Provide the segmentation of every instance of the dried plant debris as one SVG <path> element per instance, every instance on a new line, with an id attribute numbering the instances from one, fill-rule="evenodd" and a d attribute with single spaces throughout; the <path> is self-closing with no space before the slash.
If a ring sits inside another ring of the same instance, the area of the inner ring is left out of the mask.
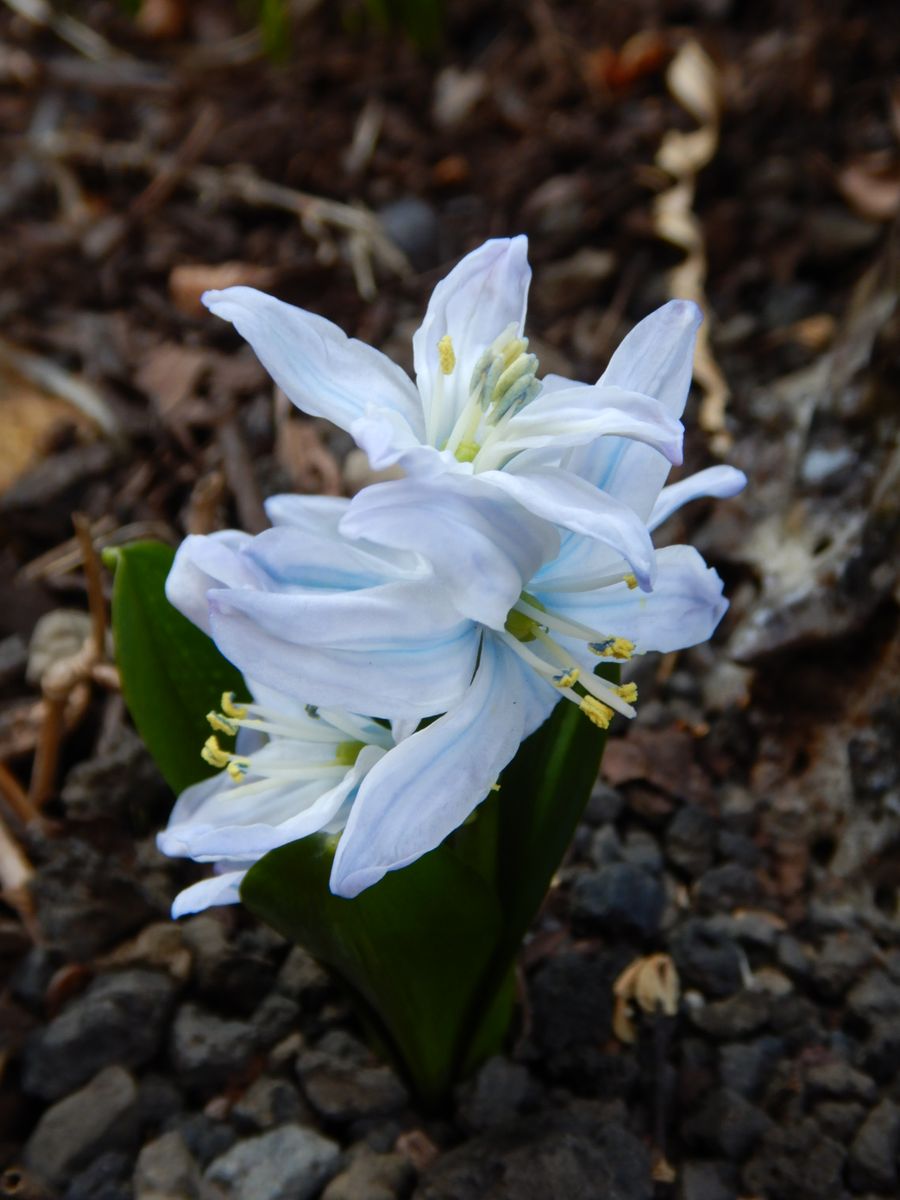
<path id="1" fill-rule="evenodd" d="M 900 103 L 896 6 L 697 3 L 679 6 L 452 3 L 433 59 L 311 0 L 286 4 L 296 34 L 285 65 L 270 63 L 240 4 L 176 1 L 88 5 L 5 0 L 0 6 L 0 425 L 0 1145 L 0 1196 L 110 1197 L 237 1192 L 252 1172 L 324 1195 L 451 1200 L 566 1198 L 824 1200 L 897 1194 L 897 1099 L 900 1076 L 900 725 L 898 612 L 897 279 L 895 251 Z M 724 448 L 751 480 L 741 498 L 686 508 L 670 541 L 693 540 L 722 572 L 732 605 L 719 641 L 696 652 L 641 665 L 639 723 L 609 744 L 606 767 L 521 960 L 519 1040 L 469 1079 L 441 1120 L 411 1110 L 389 1070 L 373 1078 L 339 991 L 316 963 L 235 909 L 170 923 L 167 905 L 200 868 L 159 856 L 153 839 L 172 799 L 131 729 L 100 642 L 85 567 L 92 548 L 261 522 L 260 501 L 278 490 L 347 494 L 378 479 L 344 434 L 298 414 L 199 299 L 203 290 L 246 283 L 318 312 L 394 356 L 446 267 L 489 235 L 530 235 L 534 343 L 545 371 L 596 379 L 624 330 L 676 291 L 702 303 L 710 336 L 696 362 L 702 431 L 686 440 L 687 472 Z M 40 616 L 78 610 L 66 644 L 35 633 Z M 353 1118 L 385 1100 L 390 1115 Z M 297 1161 L 322 1169 L 296 1183 Z M 73 537 L 73 511 L 90 523 Z"/>
<path id="2" fill-rule="evenodd" d="M 666 82 L 673 96 L 698 124 L 698 128 L 688 133 L 675 129 L 666 132 L 656 156 L 656 165 L 675 181 L 655 198 L 653 216 L 655 233 L 684 251 L 684 260 L 669 273 L 668 285 L 670 296 L 693 300 L 705 310 L 709 308 L 705 291 L 707 264 L 703 227 L 694 210 L 696 175 L 712 160 L 718 145 L 721 107 L 719 74 L 714 62 L 697 41 L 690 39 L 681 46 L 667 69 Z M 728 385 L 712 354 L 708 319 L 698 332 L 694 367 L 695 379 L 703 391 L 699 417 L 701 428 L 713 436 L 713 446 L 719 452 L 725 452 L 732 441 L 725 427 L 726 406 L 729 394 Z"/>
<path id="3" fill-rule="evenodd" d="M 759 398 L 757 410 L 767 426 L 748 505 L 750 521 L 733 557 L 752 566 L 759 576 L 760 593 L 733 632 L 730 649 L 737 661 L 750 664 L 793 647 L 840 638 L 858 631 L 896 587 L 900 562 L 900 432 L 890 367 L 900 347 L 896 318 L 898 274 L 893 247 L 859 282 L 832 346 L 812 366 L 776 382 Z"/>

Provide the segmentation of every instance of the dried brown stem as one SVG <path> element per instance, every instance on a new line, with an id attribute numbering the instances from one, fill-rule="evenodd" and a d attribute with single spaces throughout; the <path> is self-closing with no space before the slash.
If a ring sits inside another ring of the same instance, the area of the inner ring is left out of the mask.
<path id="1" fill-rule="evenodd" d="M 105 651 L 106 621 L 106 603 L 103 591 L 101 564 L 94 544 L 90 519 L 83 514 L 75 513 L 72 519 L 83 558 L 86 578 L 89 608 L 92 622 L 92 639 L 95 658 L 99 661 L 104 657 Z"/>
<path id="2" fill-rule="evenodd" d="M 63 727 L 63 717 L 66 701 L 66 695 L 49 696 L 45 692 L 44 701 L 44 719 L 41 725 L 32 771 L 29 793 L 29 799 L 35 809 L 40 810 L 51 794 L 55 782 Z"/>
<path id="3" fill-rule="evenodd" d="M 4 763 L 0 761 L 0 789 L 10 809 L 21 822 L 25 825 L 40 819 L 40 814 L 15 776 Z"/>

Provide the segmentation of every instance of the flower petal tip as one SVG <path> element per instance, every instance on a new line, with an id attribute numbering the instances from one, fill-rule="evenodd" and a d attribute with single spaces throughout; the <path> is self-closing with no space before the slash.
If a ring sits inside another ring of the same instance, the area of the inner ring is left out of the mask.
<path id="1" fill-rule="evenodd" d="M 215 312 L 215 307 L 224 294 L 223 289 L 211 289 L 203 292 L 200 297 L 201 303 L 212 312 Z"/>
<path id="2" fill-rule="evenodd" d="M 690 300 L 676 298 L 669 301 L 660 310 L 671 323 L 673 327 L 684 329 L 696 329 L 702 324 L 704 317 L 703 311 L 698 304 Z"/>

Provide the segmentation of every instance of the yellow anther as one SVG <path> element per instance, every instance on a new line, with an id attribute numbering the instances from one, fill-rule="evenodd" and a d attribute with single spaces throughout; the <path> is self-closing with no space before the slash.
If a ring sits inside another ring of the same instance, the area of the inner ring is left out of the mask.
<path id="1" fill-rule="evenodd" d="M 245 768 L 238 761 L 230 761 L 225 769 L 233 781 L 238 782 L 242 781 L 246 772 Z"/>
<path id="2" fill-rule="evenodd" d="M 611 658 L 624 661 L 630 659 L 635 649 L 635 643 L 625 638 L 619 637 L 610 637 L 598 642 L 589 643 L 591 651 L 601 657 Z"/>
<path id="3" fill-rule="evenodd" d="M 456 360 L 451 338 L 449 334 L 445 334 L 438 342 L 438 352 L 440 369 L 443 375 L 449 376 L 455 368 Z"/>
<path id="4" fill-rule="evenodd" d="M 580 709 L 595 725 L 604 730 L 608 729 L 611 720 L 614 714 L 614 710 L 592 696 L 585 696 L 580 703 Z"/>
<path id="5" fill-rule="evenodd" d="M 630 591 L 638 588 L 638 581 L 636 576 L 632 573 L 625 576 L 623 581 L 625 582 Z"/>
<path id="6" fill-rule="evenodd" d="M 561 688 L 570 688 L 576 683 L 580 675 L 580 670 L 576 667 L 572 667 L 567 672 L 555 677 L 553 681 L 556 687 Z"/>
<path id="7" fill-rule="evenodd" d="M 236 724 L 221 714 L 212 711 L 208 713 L 206 718 L 212 729 L 228 736 L 234 736 L 238 733 L 238 728 Z"/>
<path id="8" fill-rule="evenodd" d="M 636 683 L 630 682 L 619 686 L 615 689 L 619 696 L 627 703 L 632 704 L 637 701 L 638 695 L 638 689 Z"/>
<path id="9" fill-rule="evenodd" d="M 231 757 L 229 754 L 222 750 L 214 734 L 205 742 L 201 752 L 201 756 L 206 762 L 215 767 L 220 769 L 227 766 Z"/>
<path id="10" fill-rule="evenodd" d="M 528 343 L 526 339 L 515 338 L 509 342 L 502 352 L 501 357 L 504 367 L 507 368 L 527 350 Z"/>
<path id="11" fill-rule="evenodd" d="M 627 660 L 631 658 L 635 648 L 635 643 L 627 639 L 620 637 L 616 637 L 613 641 L 612 646 L 608 652 L 611 657 L 621 660 Z"/>
<path id="12" fill-rule="evenodd" d="M 221 707 L 224 714 L 228 717 L 236 720 L 240 720 L 247 717 L 247 708 L 236 704 L 234 698 L 234 693 L 230 692 L 224 692 L 221 698 Z"/>
<path id="13" fill-rule="evenodd" d="M 532 362 L 530 357 L 522 355 L 514 359 L 501 373 L 494 387 L 492 398 L 496 399 L 504 395 L 520 377 L 531 371 Z"/>

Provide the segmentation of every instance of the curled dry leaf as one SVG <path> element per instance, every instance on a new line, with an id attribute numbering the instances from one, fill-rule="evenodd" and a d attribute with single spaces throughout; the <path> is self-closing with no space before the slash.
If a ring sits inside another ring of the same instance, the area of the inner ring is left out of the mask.
<path id="1" fill-rule="evenodd" d="M 694 301 L 706 311 L 708 307 L 705 292 L 707 264 L 702 227 L 693 210 L 697 174 L 712 158 L 718 146 L 719 132 L 718 125 L 721 105 L 718 69 L 697 41 L 689 40 L 682 45 L 667 69 L 666 82 L 672 95 L 698 123 L 698 128 L 690 132 L 669 130 L 663 139 L 656 157 L 656 165 L 673 178 L 673 185 L 656 198 L 653 211 L 654 229 L 658 236 L 682 249 L 686 258 L 669 273 L 668 288 L 670 296 Z M 694 374 L 704 394 L 699 415 L 701 427 L 713 436 L 713 448 L 720 452 L 726 450 L 730 440 L 725 430 L 725 416 L 729 389 L 711 351 L 708 323 L 704 323 L 698 332 L 695 353 Z"/>
<path id="2" fill-rule="evenodd" d="M 170 296 L 178 310 L 189 316 L 204 316 L 206 311 L 199 299 L 205 290 L 222 289 L 237 285 L 244 285 L 266 290 L 272 287 L 276 272 L 271 268 L 233 261 L 216 265 L 198 264 L 180 264 L 171 270 L 168 282 Z"/>
<path id="3" fill-rule="evenodd" d="M 679 978 L 673 961 L 669 955 L 660 953 L 636 959 L 620 974 L 614 985 L 615 1005 L 613 1019 L 613 1030 L 618 1040 L 630 1044 L 636 1040 L 636 1031 L 632 1015 L 634 1005 L 649 1016 L 658 1013 L 671 1017 L 677 1013 L 680 991 Z"/>

